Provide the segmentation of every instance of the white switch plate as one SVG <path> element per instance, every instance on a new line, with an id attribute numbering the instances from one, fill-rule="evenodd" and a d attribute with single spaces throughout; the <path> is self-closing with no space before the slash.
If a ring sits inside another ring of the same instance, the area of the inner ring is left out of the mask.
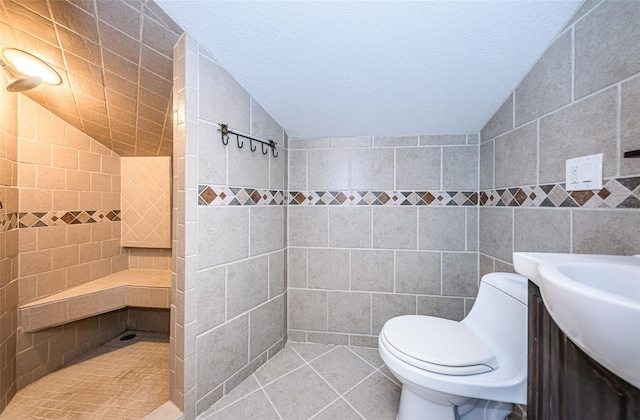
<path id="1" fill-rule="evenodd" d="M 566 191 L 597 190 L 602 189 L 603 173 L 603 153 L 566 160 Z"/>

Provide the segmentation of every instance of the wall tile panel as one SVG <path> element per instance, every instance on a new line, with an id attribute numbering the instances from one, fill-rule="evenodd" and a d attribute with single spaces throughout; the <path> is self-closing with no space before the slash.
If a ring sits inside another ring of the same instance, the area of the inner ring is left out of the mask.
<path id="1" fill-rule="evenodd" d="M 351 290 L 369 291 L 392 292 L 393 288 L 394 275 L 393 270 L 393 262 L 394 256 L 392 251 L 368 250 L 355 250 L 351 252 Z"/>
<path id="2" fill-rule="evenodd" d="M 637 41 L 640 37 L 640 29 L 637 24 L 640 19 L 640 3 L 632 0 L 606 1 L 575 25 L 575 99 L 583 97 L 640 72 L 640 45 Z"/>
<path id="3" fill-rule="evenodd" d="M 363 149 L 351 156 L 350 181 L 349 187 L 353 189 L 390 189 L 394 188 L 394 151 L 390 148 L 383 148 L 379 149 Z"/>
<path id="4" fill-rule="evenodd" d="M 572 36 L 571 31 L 566 31 L 553 42 L 547 49 L 534 66 L 520 83 L 515 92 L 515 105 L 516 127 L 520 126 L 558 108 L 571 102 L 572 98 Z"/>
<path id="5" fill-rule="evenodd" d="M 338 206 L 329 208 L 329 247 L 352 248 L 371 248 L 372 224 L 371 207 L 353 207 Z"/>
<path id="6" fill-rule="evenodd" d="M 621 149 L 620 153 L 624 156 L 624 152 L 635 150 L 640 150 L 640 118 L 636 117 L 640 114 L 640 77 L 635 77 L 634 79 L 622 84 L 621 91 Z M 630 175 L 639 173 L 639 165 L 636 160 L 627 158 L 621 160 L 621 175 Z"/>
<path id="7" fill-rule="evenodd" d="M 395 256 L 396 260 L 395 269 L 395 289 L 397 293 L 422 294 L 436 295 L 441 293 L 441 252 L 398 251 Z"/>
<path id="8" fill-rule="evenodd" d="M 341 292 L 328 292 L 328 329 L 332 332 L 337 332 L 363 334 L 370 334 L 371 306 L 370 301 L 371 297 L 369 293 Z"/>
<path id="9" fill-rule="evenodd" d="M 268 258 L 265 256 L 255 258 L 247 259 L 227 266 L 227 319 L 230 319 L 265 302 L 268 297 Z"/>
<path id="10" fill-rule="evenodd" d="M 442 177 L 442 189 L 447 190 L 456 190 L 473 191 L 478 188 L 478 146 L 457 146 L 455 147 L 443 147 Z"/>
<path id="11" fill-rule="evenodd" d="M 308 251 L 308 287 L 314 289 L 349 290 L 349 251 L 337 249 L 322 249 L 310 248 Z"/>
<path id="12" fill-rule="evenodd" d="M 617 169 L 617 124 L 616 120 L 617 104 L 617 88 L 610 89 L 578 102 L 540 120 L 540 156 L 539 183 L 562 182 L 565 177 L 565 163 L 566 159 L 604 152 L 603 172 L 605 177 L 616 175 Z"/>
<path id="13" fill-rule="evenodd" d="M 308 188 L 319 190 L 333 189 L 342 190 L 349 188 L 349 149 L 324 149 L 322 150 L 312 150 L 308 151 Z"/>
<path id="14" fill-rule="evenodd" d="M 441 208 L 435 207 L 421 207 L 418 214 L 419 220 L 419 229 L 418 233 L 419 249 L 423 250 L 462 251 L 466 250 L 465 239 L 465 209 L 461 208 L 445 207 Z"/>
<path id="15" fill-rule="evenodd" d="M 499 188 L 533 184 L 537 184 L 537 170 L 538 166 L 537 155 L 538 139 L 537 126 L 534 122 L 508 133 L 495 139 L 495 187 Z"/>
<path id="16" fill-rule="evenodd" d="M 441 149 L 436 147 L 416 147 L 414 148 L 400 148 L 396 149 L 396 188 L 403 189 L 441 189 Z"/>

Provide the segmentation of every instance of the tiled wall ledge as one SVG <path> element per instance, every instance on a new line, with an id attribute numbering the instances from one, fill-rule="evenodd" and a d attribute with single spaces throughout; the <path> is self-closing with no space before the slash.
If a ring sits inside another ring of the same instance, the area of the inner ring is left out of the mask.
<path id="1" fill-rule="evenodd" d="M 20 320 L 23 331 L 31 332 L 67 323 L 105 313 L 128 306 L 165 309 L 170 307 L 171 275 L 170 270 L 149 270 L 129 269 L 71 288 L 59 293 L 19 306 Z"/>
<path id="2" fill-rule="evenodd" d="M 18 228 L 20 229 L 53 226 L 110 222 L 116 222 L 121 221 L 121 210 L 78 210 L 74 211 L 57 211 L 41 212 L 7 213 L 0 216 L 0 231 L 6 231 Z"/>
<path id="3" fill-rule="evenodd" d="M 565 184 L 553 184 L 484 190 L 480 192 L 480 206 L 534 207 L 593 208 L 616 208 L 620 209 L 629 208 L 635 209 L 640 208 L 640 177 L 626 177 L 606 180 L 601 191 L 566 191 Z"/>

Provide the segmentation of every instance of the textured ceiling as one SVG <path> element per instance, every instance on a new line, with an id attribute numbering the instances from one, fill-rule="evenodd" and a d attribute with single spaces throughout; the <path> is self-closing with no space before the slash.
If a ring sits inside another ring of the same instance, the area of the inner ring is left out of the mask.
<path id="1" fill-rule="evenodd" d="M 252 1 L 156 0 L 183 27 L 198 38 L 270 114 L 294 137 L 369 135 L 416 135 L 479 131 L 532 66 L 579 5 L 581 0 L 502 0 L 447 1 L 441 0 L 402 1 Z"/>
<path id="2" fill-rule="evenodd" d="M 172 152 L 172 49 L 183 30 L 151 0 L 34 0 L 22 1 L 0 0 L 0 49 L 12 47 L 22 49 L 42 59 L 54 67 L 63 79 L 62 86 L 42 85 L 24 94 L 53 113 L 122 156 L 170 156 Z"/>

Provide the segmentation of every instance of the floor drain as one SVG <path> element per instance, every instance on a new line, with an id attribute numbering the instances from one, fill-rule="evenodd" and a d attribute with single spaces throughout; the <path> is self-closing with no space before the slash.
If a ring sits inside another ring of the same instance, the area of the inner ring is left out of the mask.
<path id="1" fill-rule="evenodd" d="M 136 334 L 129 334 L 122 336 L 120 339 L 120 341 L 127 341 L 132 339 L 136 337 Z"/>

